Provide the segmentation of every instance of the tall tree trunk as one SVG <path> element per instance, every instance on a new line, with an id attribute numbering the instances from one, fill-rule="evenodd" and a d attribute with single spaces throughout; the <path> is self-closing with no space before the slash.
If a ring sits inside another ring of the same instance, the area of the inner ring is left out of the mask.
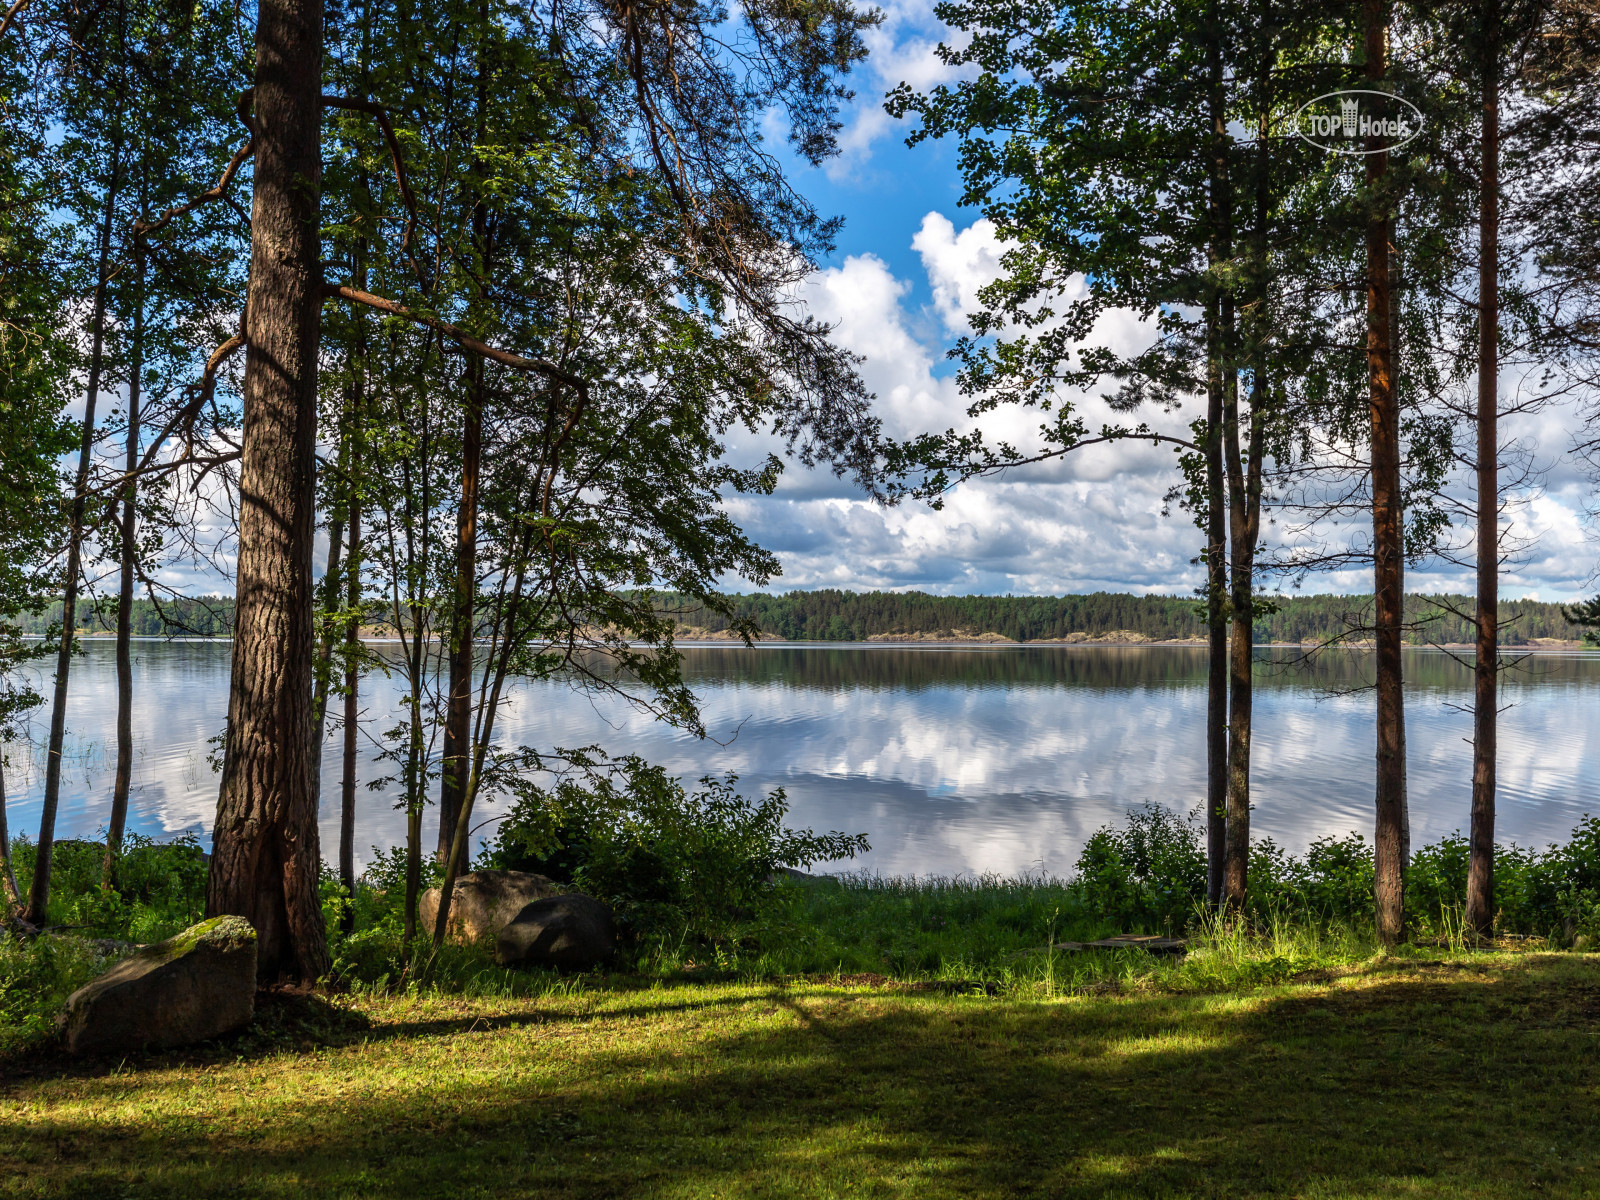
<path id="1" fill-rule="evenodd" d="M 1367 181 L 1372 207 L 1367 226 L 1367 285 L 1369 386 L 1377 680 L 1375 895 L 1377 936 L 1386 946 L 1404 941 L 1404 842 L 1405 772 L 1402 725 L 1403 539 L 1398 396 L 1395 382 L 1391 330 L 1389 261 L 1394 225 L 1385 197 L 1389 155 L 1381 150 L 1382 138 L 1372 137 L 1367 148 Z M 1388 0 L 1365 0 L 1366 77 L 1374 87 L 1385 78 L 1389 21 Z"/>
<path id="2" fill-rule="evenodd" d="M 354 853 L 356 802 L 356 772 L 359 726 L 359 616 L 355 615 L 361 600 L 360 572 L 361 532 L 359 503 L 352 494 L 348 519 L 349 552 L 347 556 L 348 587 L 346 603 L 351 615 L 347 618 L 345 636 L 344 734 L 341 779 L 341 815 L 338 853 L 340 877 L 348 895 L 353 899 L 356 885 Z M 354 910 L 346 908 L 344 926 L 346 934 L 353 929 Z"/>
<path id="3" fill-rule="evenodd" d="M 54 681 L 45 788 L 34 871 L 27 904 L 21 919 L 35 925 L 43 925 L 47 919 L 55 826 L 58 810 L 67 696 L 76 618 L 87 490 L 94 440 L 95 411 L 104 361 L 104 333 L 110 270 L 111 236 L 121 171 L 121 128 L 114 135 L 111 166 L 98 245 L 96 287 L 93 300 L 90 362 L 82 437 L 70 513 L 63 593 L 62 631 Z"/>
<path id="4" fill-rule="evenodd" d="M 344 719 L 341 782 L 341 815 L 338 853 L 340 877 L 348 895 L 353 899 L 356 885 L 354 851 L 356 799 L 356 773 L 359 727 L 359 677 L 362 529 L 361 468 L 367 353 L 365 315 L 355 311 L 352 374 L 351 428 L 347 451 L 346 478 L 348 549 L 346 557 L 346 597 Z M 366 290 L 365 244 L 358 241 L 353 256 L 353 285 Z M 354 909 L 345 909 L 344 932 L 353 930 Z"/>
<path id="5" fill-rule="evenodd" d="M 1226 897 L 1229 906 L 1241 910 L 1247 898 L 1250 845 L 1250 776 L 1253 727 L 1254 565 L 1259 536 L 1265 414 L 1270 404 L 1270 381 L 1264 356 L 1268 337 L 1268 265 L 1266 261 L 1270 214 L 1269 161 L 1269 118 L 1264 110 L 1259 123 L 1255 160 L 1255 209 L 1252 242 L 1254 301 L 1249 318 L 1250 338 L 1251 403 L 1243 456 L 1237 381 L 1225 393 L 1224 448 L 1230 498 L 1232 643 L 1230 653 Z M 1258 79 L 1264 88 L 1269 74 L 1265 64 Z"/>
<path id="6" fill-rule="evenodd" d="M 207 894 L 207 914 L 238 914 L 250 920 L 258 932 L 258 973 L 264 980 L 293 974 L 310 981 L 326 973 L 328 960 L 318 892 L 320 857 L 312 742 L 314 470 L 320 295 L 320 77 L 323 31 L 322 0 L 261 0 L 258 13 L 255 94 L 256 140 L 247 336 L 235 626 L 226 751 Z"/>
<path id="7" fill-rule="evenodd" d="M 470 729 L 474 672 L 478 497 L 481 459 L 485 361 L 474 354 L 466 363 L 463 426 L 461 493 L 457 525 L 457 565 L 452 619 L 447 708 L 440 790 L 440 824 L 436 855 L 441 863 L 449 858 L 469 772 Z M 489 19 L 487 5 L 480 2 L 476 72 L 475 147 L 485 144 L 490 72 L 485 43 Z M 477 281 L 481 292 L 486 290 L 491 267 L 485 198 L 474 189 L 467 193 L 472 202 L 470 222 L 472 241 L 484 278 Z M 475 155 L 472 177 L 478 183 L 485 164 Z"/>
<path id="8" fill-rule="evenodd" d="M 470 724 L 473 693 L 478 489 L 481 462 L 484 361 L 476 354 L 468 359 L 466 374 L 466 402 L 463 427 L 461 493 L 457 527 L 457 564 L 452 618 L 447 719 L 445 728 L 440 796 L 440 824 L 437 854 L 442 863 L 449 855 L 469 772 Z"/>
<path id="9" fill-rule="evenodd" d="M 1220 292 L 1208 298 L 1206 336 L 1208 404 L 1206 424 L 1205 467 L 1207 486 L 1207 556 L 1208 695 L 1207 714 L 1207 897 L 1213 910 L 1222 902 L 1226 874 L 1228 761 L 1227 728 L 1228 686 L 1226 536 L 1226 507 L 1222 445 L 1226 375 L 1226 333 Z M 1213 273 L 1210 287 L 1218 289 L 1217 270 L 1230 253 L 1226 226 L 1227 198 L 1226 118 L 1223 88 L 1220 13 L 1213 5 L 1209 64 L 1210 130 L 1212 150 L 1209 168 L 1208 204 L 1211 235 L 1209 258 Z"/>
<path id="10" fill-rule="evenodd" d="M 1498 557 L 1498 468 L 1497 421 L 1498 399 L 1498 184 L 1499 132 L 1498 7 L 1495 0 L 1483 4 L 1484 39 L 1482 145 L 1480 204 L 1479 354 L 1477 412 L 1477 537 L 1476 658 L 1474 670 L 1474 750 L 1466 924 L 1483 936 L 1491 934 L 1494 915 L 1494 835 L 1496 794 Z"/>
<path id="11" fill-rule="evenodd" d="M 113 887 L 116 862 L 120 854 L 125 828 L 130 789 L 133 752 L 131 722 L 133 695 L 131 652 L 131 608 L 134 590 L 137 524 L 137 482 L 132 476 L 137 466 L 140 444 L 141 392 L 144 351 L 145 262 L 143 240 L 136 238 L 134 247 L 135 263 L 135 298 L 132 324 L 125 457 L 125 468 L 129 478 L 123 489 L 119 565 L 120 569 L 116 637 L 118 704 L 116 725 L 117 753 L 112 802 L 102 877 L 102 887 Z"/>

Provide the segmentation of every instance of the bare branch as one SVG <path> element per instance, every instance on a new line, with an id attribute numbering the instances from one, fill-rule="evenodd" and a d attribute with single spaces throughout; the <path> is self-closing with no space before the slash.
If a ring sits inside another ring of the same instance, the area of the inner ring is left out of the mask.
<path id="1" fill-rule="evenodd" d="M 424 273 L 413 253 L 412 246 L 418 215 L 417 206 L 406 171 L 400 145 L 386 111 L 380 104 L 372 101 L 325 94 L 321 98 L 324 106 L 365 113 L 375 119 L 381 130 L 391 157 L 397 184 L 408 215 L 401 241 L 401 249 L 411 263 L 414 272 L 421 282 L 426 282 Z"/>
<path id="2" fill-rule="evenodd" d="M 250 132 L 250 137 L 238 148 L 215 186 L 183 204 L 168 209 L 153 221 L 135 224 L 133 231 L 135 238 L 144 239 L 163 228 L 173 220 L 192 211 L 204 204 L 222 198 L 227 192 L 241 166 L 253 153 L 255 146 L 254 124 L 249 114 L 253 101 L 253 87 L 242 92 L 238 101 L 237 109 L 240 120 Z"/>
<path id="3" fill-rule="evenodd" d="M 537 372 L 575 389 L 583 396 L 587 396 L 588 382 L 545 359 L 529 358 L 496 348 L 470 336 L 455 326 L 436 317 L 414 312 L 391 300 L 344 285 L 323 284 L 323 295 L 328 298 L 339 297 L 426 326 L 451 339 L 466 350 L 519 370 Z"/>
<path id="4" fill-rule="evenodd" d="M 31 4 L 33 0 L 15 0 L 0 21 L 0 39 L 4 36 L 19 15 Z"/>

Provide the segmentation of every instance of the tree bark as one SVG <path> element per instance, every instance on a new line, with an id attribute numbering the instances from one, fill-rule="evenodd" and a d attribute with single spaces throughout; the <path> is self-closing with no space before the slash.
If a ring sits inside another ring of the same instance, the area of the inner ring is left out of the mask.
<path id="1" fill-rule="evenodd" d="M 131 722 L 133 695 L 131 652 L 131 608 L 134 587 L 137 523 L 137 483 L 133 476 L 138 464 L 144 339 L 144 256 L 142 242 L 136 239 L 134 250 L 136 295 L 132 322 L 125 464 L 128 480 L 123 489 L 116 644 L 118 703 L 116 726 L 117 754 L 106 854 L 103 865 L 102 883 L 107 889 L 114 885 L 115 865 L 121 851 L 129 798 L 133 752 Z"/>
<path id="2" fill-rule="evenodd" d="M 1479 354 L 1477 412 L 1477 541 L 1476 656 L 1474 671 L 1474 748 L 1469 861 L 1465 923 L 1483 937 L 1491 934 L 1494 917 L 1494 833 L 1496 798 L 1498 555 L 1498 234 L 1499 82 L 1497 37 L 1498 7 L 1494 0 L 1483 4 L 1484 38 L 1481 198 L 1480 202 Z"/>
<path id="3" fill-rule="evenodd" d="M 20 910 L 23 900 L 14 871 L 7 818 L 3 755 L 0 755 L 0 885 L 5 888 L 4 904 L 0 906 L 0 915 L 7 917 Z"/>
<path id="4" fill-rule="evenodd" d="M 440 827 L 436 856 L 443 863 L 450 854 L 469 774 L 474 655 L 478 498 L 481 458 L 485 363 L 482 357 L 474 354 L 467 361 L 465 376 L 465 407 L 463 422 L 461 497 L 457 517 L 457 566 L 452 620 L 447 709 L 440 788 Z M 486 5 L 480 4 L 476 81 L 475 146 L 484 145 L 488 104 L 489 66 L 483 40 L 490 20 Z M 482 196 L 469 191 L 472 204 L 470 222 L 473 245 L 486 278 L 491 271 L 487 213 Z M 472 178 L 477 182 L 485 164 L 475 155 Z M 487 278 L 478 280 L 480 290 L 486 290 Z"/>
<path id="5" fill-rule="evenodd" d="M 1226 504 L 1222 450 L 1224 411 L 1226 338 L 1221 295 L 1208 299 L 1206 340 L 1208 397 L 1205 467 L 1207 486 L 1207 556 L 1208 695 L 1207 714 L 1207 898 L 1213 910 L 1222 902 L 1225 885 L 1227 847 L 1228 739 L 1228 655 L 1226 547 Z M 1226 127 L 1220 34 L 1220 15 L 1213 6 L 1209 64 L 1210 130 L 1212 145 L 1209 178 L 1210 263 L 1213 271 L 1212 288 L 1218 287 L 1214 272 L 1228 256 Z"/>
<path id="6" fill-rule="evenodd" d="M 96 286 L 93 302 L 90 363 L 82 437 L 70 514 L 63 591 L 62 631 L 54 682 L 45 787 L 35 865 L 28 901 L 21 919 L 35 925 L 46 924 L 49 897 L 55 824 L 58 810 L 67 696 L 76 618 L 85 509 L 94 438 L 95 411 L 104 363 L 104 339 L 112 232 L 121 168 L 121 129 L 114 136 L 111 167 L 98 246 Z"/>
<path id="7" fill-rule="evenodd" d="M 1370 139 L 1366 161 L 1371 210 L 1367 227 L 1367 271 L 1368 351 L 1377 680 L 1375 895 L 1377 936 L 1387 946 L 1404 941 L 1404 839 L 1405 771 L 1402 727 L 1403 543 L 1398 394 L 1395 384 L 1391 327 L 1389 261 L 1394 225 L 1384 194 L 1389 162 L 1379 137 Z M 1389 8 L 1387 0 L 1365 0 L 1366 77 L 1373 86 L 1382 82 L 1386 73 Z"/>
<path id="8" fill-rule="evenodd" d="M 360 603 L 360 558 L 361 536 L 359 503 L 352 497 L 348 519 L 349 535 L 347 608 L 353 613 L 347 620 L 345 633 L 346 653 L 340 836 L 338 853 L 340 877 L 349 897 L 354 898 L 356 882 L 354 862 L 354 848 L 356 801 L 356 772 L 359 725 L 359 616 L 353 615 Z M 347 908 L 345 914 L 344 930 L 347 934 L 353 929 L 354 908 Z"/>
<path id="9" fill-rule="evenodd" d="M 457 565 L 452 620 L 448 707 L 444 740 L 440 802 L 440 825 L 437 855 L 442 863 L 449 855 L 469 773 L 470 725 L 474 672 L 474 650 L 478 489 L 481 463 L 483 359 L 475 355 L 468 359 L 466 375 L 466 407 L 463 426 L 462 488 L 457 526 Z"/>
<path id="10" fill-rule="evenodd" d="M 262 0 L 258 14 L 255 95 L 256 143 L 247 334 L 235 626 L 226 751 L 207 894 L 208 915 L 235 914 L 250 920 L 258 932 L 258 974 L 263 980 L 292 975 L 311 981 L 326 973 L 328 959 L 318 893 L 319 847 L 312 733 L 314 639 L 313 624 L 314 456 L 321 285 L 319 230 L 322 0 Z"/>

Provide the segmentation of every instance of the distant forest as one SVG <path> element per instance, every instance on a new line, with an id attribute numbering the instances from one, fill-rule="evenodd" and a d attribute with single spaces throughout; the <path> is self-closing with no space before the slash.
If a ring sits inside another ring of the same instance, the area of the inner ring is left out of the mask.
<path id="1" fill-rule="evenodd" d="M 1204 638 L 1203 614 L 1194 598 L 1103 593 L 1049 597 L 1007 596 L 935 596 L 922 593 L 853 592 L 827 589 L 774 595 L 759 593 L 733 596 L 738 613 L 753 617 L 760 631 L 794 641 L 861 641 L 876 635 L 913 634 L 955 636 L 993 633 L 1018 641 L 1131 631 L 1157 641 Z M 1356 595 L 1313 595 L 1276 598 L 1277 611 L 1257 619 L 1257 642 L 1320 641 L 1355 628 L 1354 640 L 1362 640 L 1361 627 L 1370 623 L 1371 597 Z M 131 607 L 134 636 L 226 636 L 231 632 L 233 597 L 211 596 L 165 600 L 136 599 Z M 1465 619 L 1449 611 L 1471 612 L 1472 597 L 1414 595 L 1407 598 L 1408 643 L 1468 643 L 1473 636 Z M 1501 603 L 1501 643 L 1515 646 L 1539 638 L 1579 640 L 1586 631 L 1566 619 L 1561 604 L 1515 599 Z M 729 622 L 694 605 L 687 598 L 668 593 L 659 597 L 662 610 L 673 615 L 686 633 L 726 631 Z M 106 633 L 114 629 L 114 611 L 109 606 L 97 613 L 92 600 L 78 604 L 79 632 Z M 21 619 L 24 631 L 40 635 L 61 618 L 59 602 L 46 612 Z"/>
<path id="2" fill-rule="evenodd" d="M 146 598 L 134 599 L 130 613 L 131 632 L 135 637 L 182 636 L 228 637 L 232 632 L 234 597 L 213 595 L 194 598 L 183 597 L 163 600 L 158 604 Z M 115 604 L 103 602 L 99 612 L 93 599 L 81 599 L 77 605 L 77 628 L 80 633 L 115 633 Z M 62 605 L 59 601 L 40 613 L 22 615 L 17 622 L 26 633 L 43 634 L 61 622 Z"/>
<path id="3" fill-rule="evenodd" d="M 1205 636 L 1203 612 L 1194 598 L 1098 593 L 1052 597 L 1006 596 L 935 596 L 922 593 L 853 592 L 827 589 L 774 595 L 758 593 L 733 597 L 740 615 L 752 616 L 759 630 L 795 641 L 857 641 L 883 634 L 972 635 L 992 632 L 1017 641 L 1066 637 L 1076 632 L 1096 636 L 1126 629 L 1156 640 L 1195 639 Z M 1371 596 L 1311 595 L 1276 598 L 1277 612 L 1256 619 L 1257 642 L 1319 641 L 1371 624 Z M 1473 636 L 1467 621 L 1449 611 L 1472 612 L 1472 597 L 1415 595 L 1407 598 L 1408 641 L 1414 644 L 1470 642 Z M 1502 644 L 1517 644 L 1540 638 L 1580 640 L 1585 630 L 1566 619 L 1560 604 L 1516 599 L 1500 603 Z M 664 606 L 685 627 L 718 633 L 729 624 L 680 597 L 665 597 Z"/>

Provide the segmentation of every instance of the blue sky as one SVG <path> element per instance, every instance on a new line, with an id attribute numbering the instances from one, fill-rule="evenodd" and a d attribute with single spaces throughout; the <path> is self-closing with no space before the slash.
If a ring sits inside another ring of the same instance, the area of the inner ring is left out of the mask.
<path id="1" fill-rule="evenodd" d="M 1176 479 L 1172 452 L 1132 445 L 1095 448 L 1072 460 L 958 488 L 940 514 L 914 504 L 885 512 L 821 473 L 792 470 L 774 497 L 730 500 L 730 507 L 755 537 L 778 553 L 785 570 L 774 589 L 841 587 L 1033 594 L 1104 590 L 1183 593 L 1198 584 L 1197 532 L 1185 512 L 1162 516 L 1163 498 Z M 836 325 L 836 338 L 865 358 L 861 373 L 875 392 L 888 432 L 904 436 L 963 423 L 965 406 L 944 355 L 976 305 L 975 290 L 996 275 L 1001 247 L 979 215 L 962 207 L 953 145 L 904 146 L 908 126 L 883 112 L 882 95 L 904 79 L 919 91 L 954 77 L 932 51 L 950 33 L 934 17 L 930 0 L 890 0 L 883 25 L 869 35 L 871 54 L 852 79 L 858 94 L 846 115 L 841 155 L 819 170 L 797 165 L 792 176 L 821 212 L 846 218 L 837 249 L 804 291 L 813 313 Z M 1600 552 L 1587 519 L 1595 484 L 1567 454 L 1578 419 L 1570 408 L 1556 408 L 1508 422 L 1501 440 L 1514 440 L 1540 466 L 1539 485 L 1514 497 L 1506 516 L 1522 549 L 1502 570 L 1503 595 L 1565 600 L 1593 593 Z M 1439 564 L 1409 573 L 1411 590 L 1472 591 L 1471 570 Z M 1090 339 L 1136 349 L 1148 336 L 1131 314 L 1111 314 Z M 1369 572 L 1355 570 L 1307 579 L 1304 591 L 1370 591 Z M 1032 437 L 1038 418 L 1013 416 L 1002 430 L 1024 444 Z M 1096 397 L 1078 400 L 1091 428 L 1108 414 Z M 1182 430 L 1194 414 L 1181 412 L 1167 422 Z M 1510 395 L 1518 381 L 1507 379 L 1501 394 Z"/>

